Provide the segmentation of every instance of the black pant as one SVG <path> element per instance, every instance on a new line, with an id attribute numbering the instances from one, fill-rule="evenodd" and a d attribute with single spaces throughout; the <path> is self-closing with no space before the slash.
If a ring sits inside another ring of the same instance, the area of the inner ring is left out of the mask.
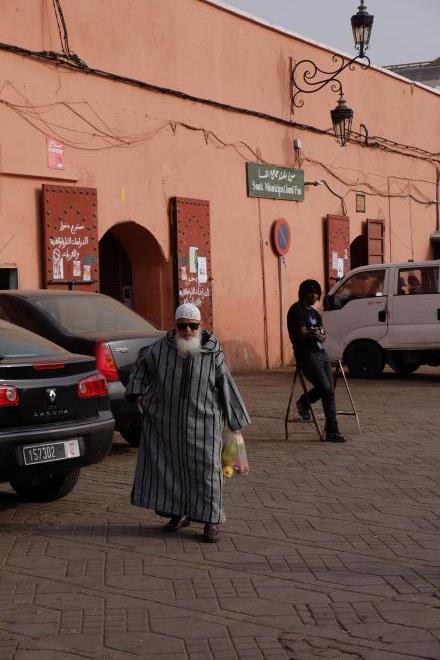
<path id="1" fill-rule="evenodd" d="M 312 353 L 308 356 L 301 359 L 298 365 L 307 379 L 315 387 L 307 392 L 310 403 L 314 403 L 321 398 L 326 420 L 326 432 L 339 432 L 337 424 L 333 374 L 329 358 L 325 350 Z M 300 398 L 306 402 L 305 394 Z"/>

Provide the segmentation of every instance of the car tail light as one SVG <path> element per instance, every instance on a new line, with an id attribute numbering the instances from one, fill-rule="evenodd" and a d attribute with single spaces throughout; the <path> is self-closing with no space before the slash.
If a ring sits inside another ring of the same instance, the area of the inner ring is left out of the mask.
<path id="1" fill-rule="evenodd" d="M 105 377 L 110 382 L 118 381 L 119 377 L 115 362 L 109 345 L 107 342 L 98 342 L 96 347 L 95 354 L 98 369 Z"/>
<path id="2" fill-rule="evenodd" d="M 17 388 L 13 386 L 1 385 L 0 388 L 0 407 L 13 406 L 17 406 L 20 402 L 19 393 Z"/>
<path id="3" fill-rule="evenodd" d="M 34 370 L 43 370 L 64 369 L 65 365 L 64 363 L 60 362 L 48 362 L 46 363 L 35 363 L 32 365 Z"/>
<path id="4" fill-rule="evenodd" d="M 78 396 L 81 398 L 87 398 L 103 396 L 108 394 L 108 391 L 106 379 L 102 374 L 98 374 L 86 378 L 81 380 L 78 384 Z"/>

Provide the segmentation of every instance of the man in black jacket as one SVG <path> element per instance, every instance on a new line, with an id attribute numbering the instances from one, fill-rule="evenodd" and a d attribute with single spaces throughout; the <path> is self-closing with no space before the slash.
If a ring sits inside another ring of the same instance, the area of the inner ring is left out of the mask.
<path id="1" fill-rule="evenodd" d="M 290 307 L 287 318 L 288 332 L 293 345 L 297 366 L 301 369 L 305 376 L 314 387 L 308 393 L 308 399 L 312 404 L 321 398 L 326 420 L 325 433 L 325 441 L 343 443 L 346 439 L 340 434 L 337 421 L 332 369 L 328 355 L 324 347 L 326 335 L 321 316 L 313 307 L 320 298 L 322 293 L 320 285 L 316 280 L 304 280 L 300 285 L 298 293 L 298 301 Z M 299 415 L 303 420 L 310 421 L 310 410 L 307 398 L 304 393 L 296 403 Z"/>

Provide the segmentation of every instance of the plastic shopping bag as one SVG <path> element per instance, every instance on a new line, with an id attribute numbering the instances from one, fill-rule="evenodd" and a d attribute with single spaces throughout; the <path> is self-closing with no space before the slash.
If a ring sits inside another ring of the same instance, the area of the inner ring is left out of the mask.
<path id="1" fill-rule="evenodd" d="M 223 440 L 222 457 L 221 455 L 223 474 L 225 478 L 232 478 L 236 474 L 249 474 L 249 467 L 244 440 L 240 432 L 232 432 L 225 429 Z"/>

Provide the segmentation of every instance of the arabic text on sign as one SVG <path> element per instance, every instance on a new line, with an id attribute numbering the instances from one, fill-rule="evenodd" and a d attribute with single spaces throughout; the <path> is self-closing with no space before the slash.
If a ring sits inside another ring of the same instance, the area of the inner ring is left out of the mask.
<path id="1" fill-rule="evenodd" d="M 258 177 L 261 179 L 265 179 L 269 178 L 269 179 L 281 182 L 282 181 L 287 180 L 288 183 L 291 183 L 296 177 L 295 173 L 284 171 L 286 170 L 268 169 L 258 169 Z"/>
<path id="2" fill-rule="evenodd" d="M 66 237 L 57 236 L 57 237 L 49 239 L 49 244 L 53 247 L 58 246 L 62 248 L 69 246 L 74 246 L 80 248 L 86 245 L 90 242 L 88 237 L 74 237 L 70 236 Z"/>

